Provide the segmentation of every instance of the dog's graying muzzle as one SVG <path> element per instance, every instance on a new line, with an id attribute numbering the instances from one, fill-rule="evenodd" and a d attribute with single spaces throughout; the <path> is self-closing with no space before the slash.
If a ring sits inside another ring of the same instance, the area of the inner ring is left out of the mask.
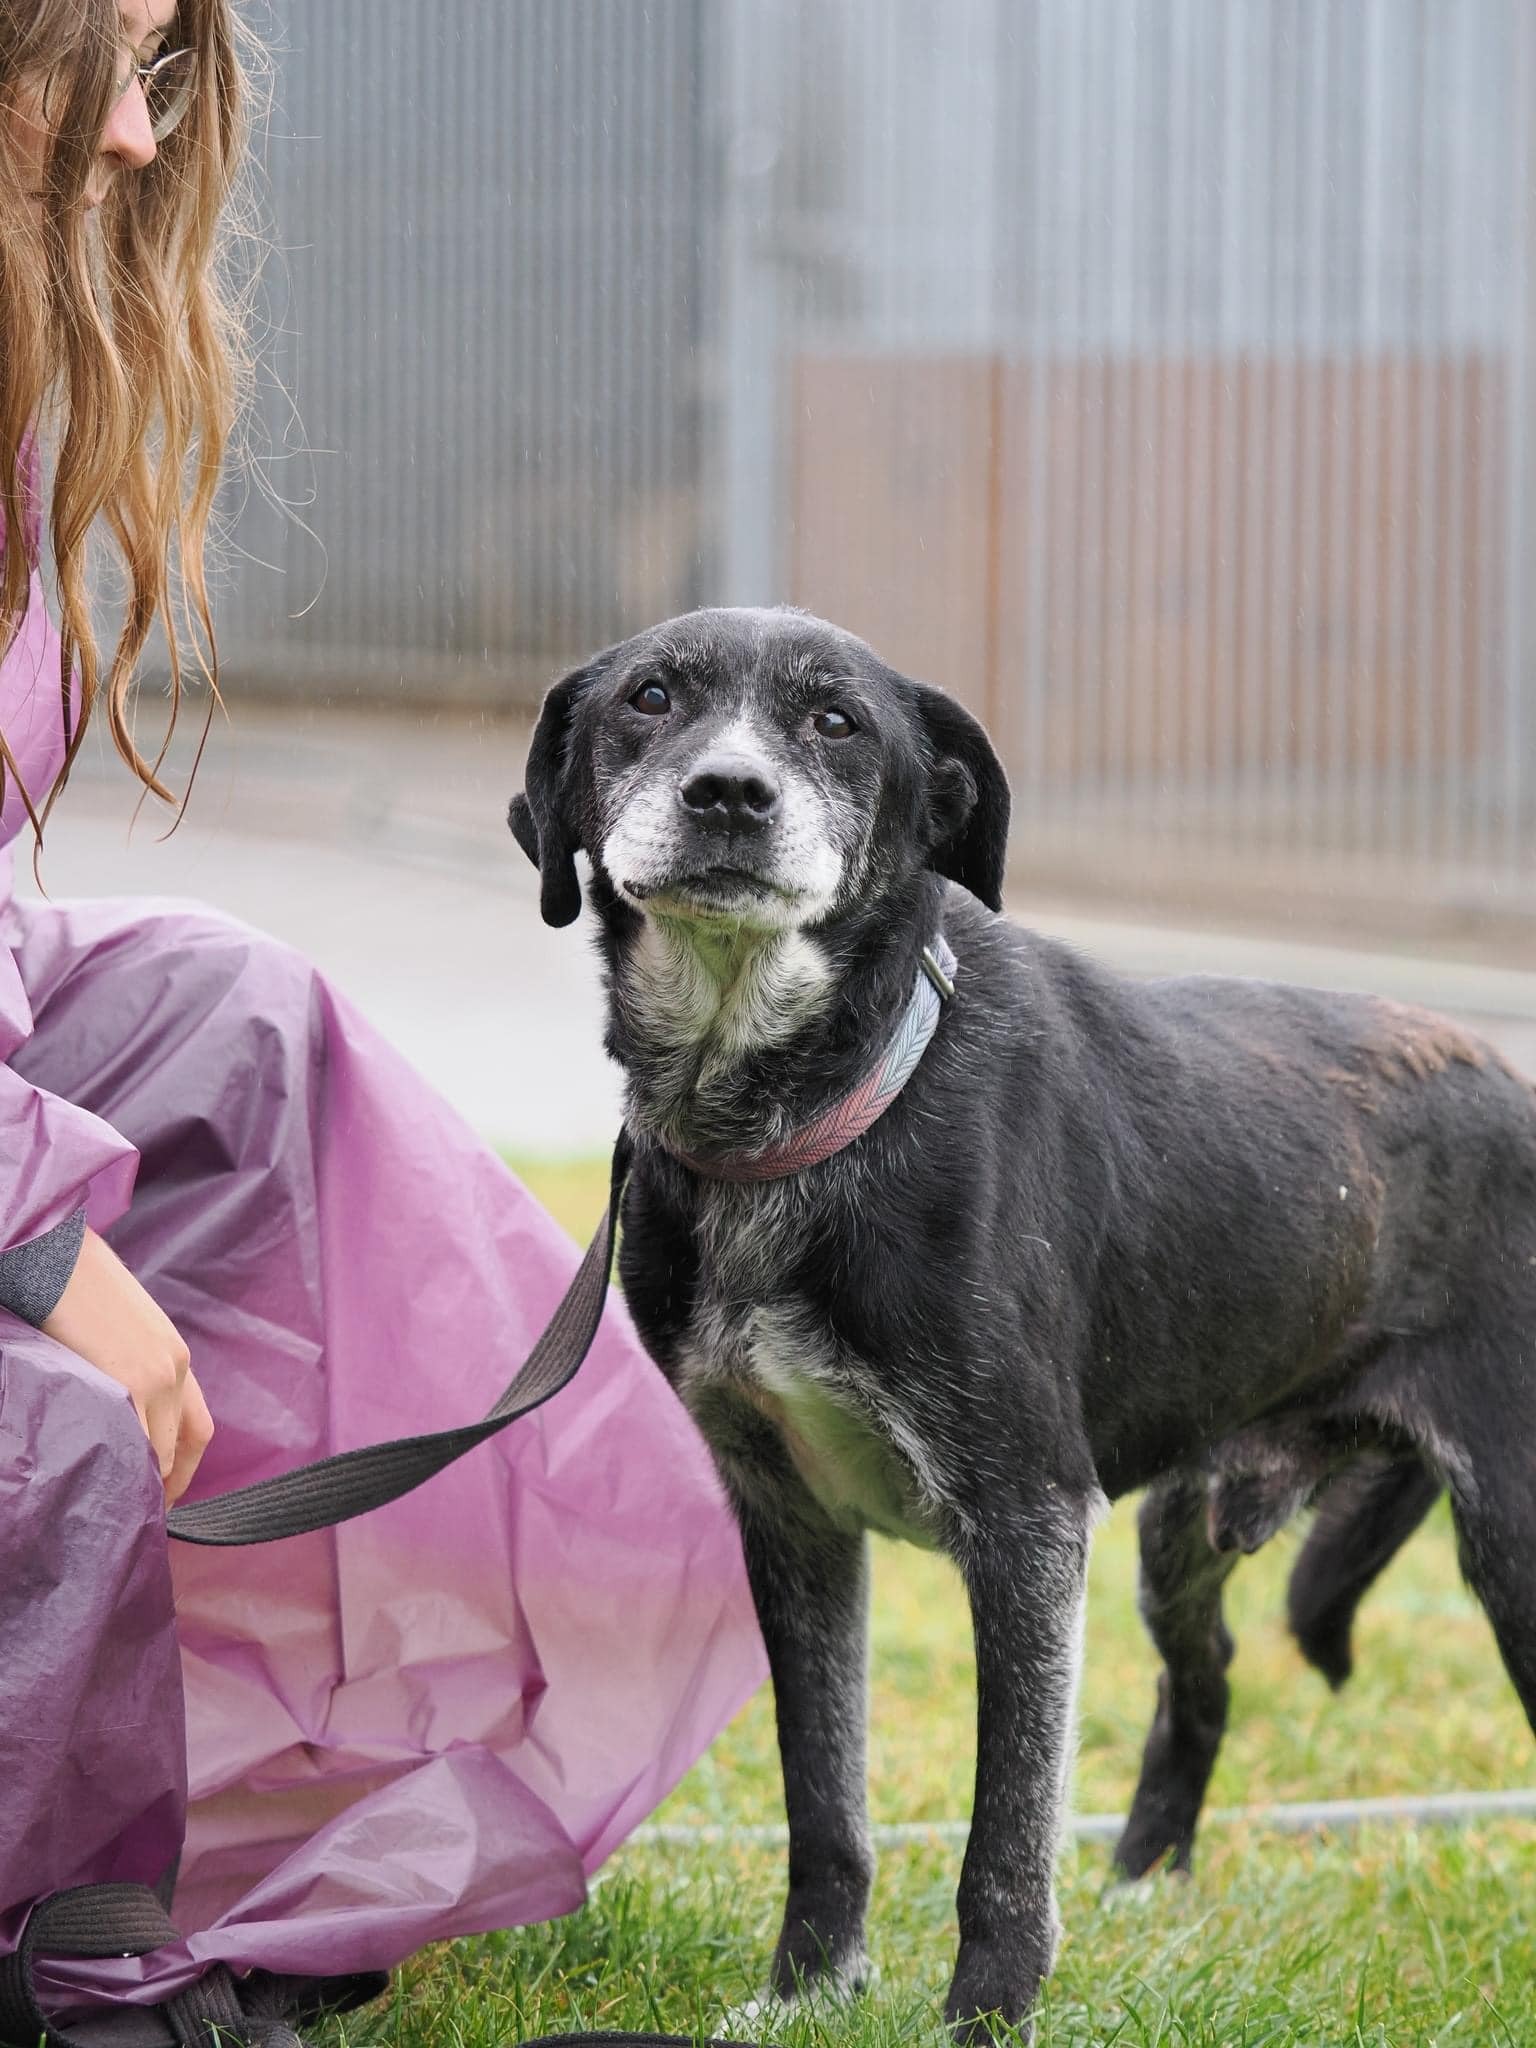
<path id="1" fill-rule="evenodd" d="M 762 762 L 743 756 L 722 753 L 705 757 L 695 765 L 678 790 L 679 801 L 690 820 L 708 830 L 727 832 L 757 831 L 773 822 L 781 809 L 781 788 Z"/>

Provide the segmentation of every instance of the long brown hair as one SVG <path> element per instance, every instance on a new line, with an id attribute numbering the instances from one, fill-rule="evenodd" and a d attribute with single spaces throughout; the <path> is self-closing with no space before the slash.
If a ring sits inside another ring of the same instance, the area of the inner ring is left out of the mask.
<path id="1" fill-rule="evenodd" d="M 217 699 L 217 662 L 203 560 L 225 447 L 243 402 L 249 375 L 240 296 L 221 273 L 220 247 L 246 154 L 245 58 L 255 49 L 227 0 L 181 0 L 171 37 L 198 50 L 195 100 L 147 167 L 121 170 L 97 208 L 85 201 L 123 52 L 118 0 L 0 0 L 0 511 L 5 537 L 0 567 L 0 657 L 20 627 L 29 583 L 27 444 L 39 433 L 53 457 L 48 519 L 62 643 L 60 713 L 66 745 L 63 767 L 49 792 L 22 792 L 37 836 L 67 778 L 99 695 L 119 754 L 150 791 L 174 802 L 160 775 L 189 665 L 209 686 L 209 716 Z M 128 697 L 136 665 L 156 620 L 169 650 L 170 702 L 166 730 L 151 757 L 135 743 Z M 90 611 L 88 560 L 93 531 L 109 539 L 122 562 L 123 624 L 104 673 Z M 49 134 L 38 196 L 36 167 L 5 139 L 41 105 L 46 80 Z M 2 733 L 0 775 L 20 776 Z M 71 712 L 71 671 L 79 678 Z"/>

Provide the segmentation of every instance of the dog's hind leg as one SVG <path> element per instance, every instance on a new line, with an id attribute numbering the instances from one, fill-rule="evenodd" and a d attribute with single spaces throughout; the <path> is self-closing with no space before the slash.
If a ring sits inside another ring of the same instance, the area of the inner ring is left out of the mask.
<path id="1" fill-rule="evenodd" d="M 1222 1588 L 1236 1561 L 1236 1553 L 1213 1550 L 1207 1531 L 1207 1491 L 1200 1476 L 1180 1472 L 1154 1485 L 1144 1498 L 1139 1515 L 1142 1615 L 1166 1668 L 1159 1676 L 1157 1709 L 1144 1752 L 1139 1782 L 1127 1823 L 1114 1852 L 1115 1869 L 1125 1878 L 1141 1877 L 1172 1850 L 1172 1869 L 1188 1871 L 1199 1813 L 1226 1724 L 1229 1691 L 1226 1673 L 1234 1648 L 1222 1616 Z"/>
<path id="2" fill-rule="evenodd" d="M 1536 1731 L 1536 1474 L 1533 1470 L 1536 1416 L 1530 1416 L 1496 1442 L 1488 1431 L 1465 1469 L 1448 1474 L 1462 1571 L 1489 1617 L 1507 1671 L 1532 1727 Z"/>
<path id="3" fill-rule="evenodd" d="M 1514 1304 L 1515 1323 L 1450 1335 L 1434 1344 L 1386 1355 L 1365 1394 L 1364 1410 L 1415 1440 L 1426 1464 L 1435 1466 L 1450 1495 L 1462 1573 L 1489 1617 L 1506 1669 L 1532 1727 L 1536 1731 L 1536 1397 L 1530 1324 L 1522 1304 Z M 1521 1263 L 1536 1260 L 1520 1246 Z"/>
<path id="4" fill-rule="evenodd" d="M 1385 1462 L 1375 1457 L 1345 1469 L 1326 1489 L 1291 1573 L 1288 1591 L 1288 1624 L 1302 1652 L 1336 1691 L 1352 1671 L 1351 1635 L 1355 1613 L 1366 1591 L 1425 1517 L 1441 1491 L 1441 1480 L 1412 1454 Z"/>

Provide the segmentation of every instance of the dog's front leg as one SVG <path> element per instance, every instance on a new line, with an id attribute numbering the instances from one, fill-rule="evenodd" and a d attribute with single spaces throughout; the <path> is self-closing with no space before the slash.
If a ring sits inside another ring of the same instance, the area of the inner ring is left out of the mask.
<path id="1" fill-rule="evenodd" d="M 1090 1517 L 1090 1502 L 1057 1486 L 1044 1486 L 1028 1503 L 985 1502 L 956 1548 L 971 1600 L 977 1659 L 978 1727 L 974 1813 L 958 1893 L 960 1950 L 945 2017 L 964 2034 L 990 2014 L 1013 2026 L 1023 2023 L 1053 1962 L 1057 1933 L 1053 1877 L 1069 1772 Z"/>
<path id="2" fill-rule="evenodd" d="M 786 1999 L 818 1980 L 845 1991 L 859 1987 L 867 1972 L 863 1927 L 874 1870 L 866 1810 L 867 1559 L 864 1537 L 832 1523 L 793 1477 L 780 1487 L 736 1502 L 751 1586 L 772 1672 L 789 1830 L 789 1892 L 772 1971 L 773 1990 Z"/>

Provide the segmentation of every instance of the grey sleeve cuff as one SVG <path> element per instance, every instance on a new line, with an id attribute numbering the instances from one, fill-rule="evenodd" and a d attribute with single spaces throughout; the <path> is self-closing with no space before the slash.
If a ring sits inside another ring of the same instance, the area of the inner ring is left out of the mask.
<path id="1" fill-rule="evenodd" d="M 52 1312 L 74 1272 L 86 1226 L 86 1211 L 83 1205 L 72 1216 L 42 1235 L 0 1255 L 0 1305 L 34 1326 L 40 1326 Z"/>

